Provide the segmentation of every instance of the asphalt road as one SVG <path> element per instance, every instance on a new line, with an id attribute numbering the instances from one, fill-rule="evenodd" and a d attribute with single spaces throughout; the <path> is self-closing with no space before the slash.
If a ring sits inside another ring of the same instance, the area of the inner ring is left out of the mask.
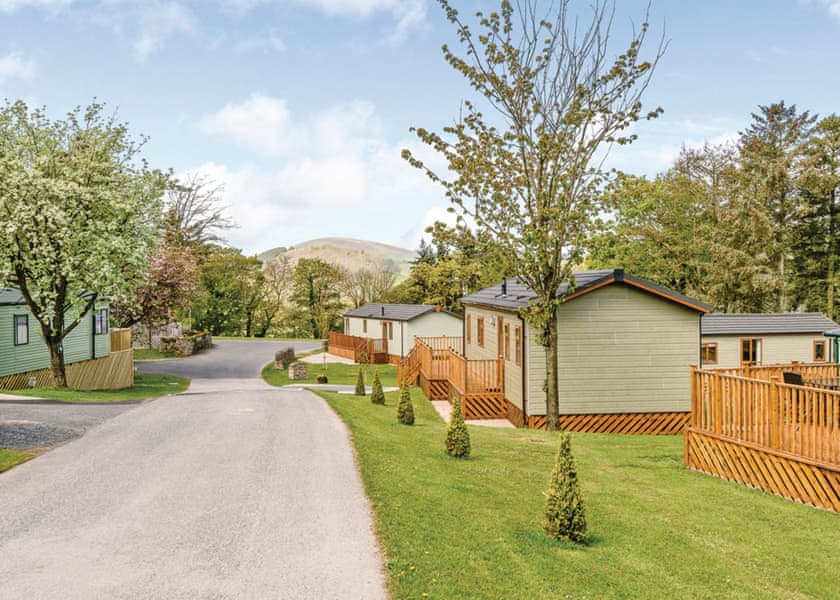
<path id="1" fill-rule="evenodd" d="M 142 370 L 160 370 L 197 378 L 186 393 L 136 405 L 94 427 L 83 436 L 0 476 L 0 598 L 79 599 L 114 598 L 237 598 L 385 598 L 382 563 L 373 534 L 369 503 L 364 495 L 346 428 L 321 399 L 309 392 L 269 388 L 257 376 L 261 366 L 274 355 L 271 343 L 221 342 L 208 354 L 190 359 L 143 364 Z"/>

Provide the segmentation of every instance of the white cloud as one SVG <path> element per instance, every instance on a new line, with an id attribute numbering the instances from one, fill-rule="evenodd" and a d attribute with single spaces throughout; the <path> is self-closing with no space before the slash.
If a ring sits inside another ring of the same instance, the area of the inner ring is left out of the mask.
<path id="1" fill-rule="evenodd" d="M 276 167 L 255 166 L 256 161 L 237 168 L 210 162 L 195 169 L 225 185 L 225 199 L 231 216 L 241 227 L 229 234 L 229 243 L 250 253 L 301 241 L 307 237 L 327 233 L 397 243 L 407 240 L 406 229 L 421 219 L 431 201 L 442 202 L 442 192 L 421 173 L 409 166 L 400 156 L 403 147 L 417 145 L 407 140 L 386 141 L 374 104 L 362 100 L 340 104 L 311 115 L 293 114 L 285 100 L 255 94 L 243 102 L 226 106 L 199 121 L 203 129 L 228 136 L 276 163 Z"/>
<path id="2" fill-rule="evenodd" d="M 140 62 L 144 62 L 151 55 L 161 49 L 166 41 L 174 35 L 191 32 L 195 26 L 195 21 L 190 11 L 178 2 L 145 2 L 137 5 L 137 10 L 135 14 L 137 33 L 132 46 L 134 56 Z"/>
<path id="3" fill-rule="evenodd" d="M 0 0 L 0 12 L 11 13 L 23 8 L 36 8 L 56 11 L 57 10 L 72 4 L 73 0 Z"/>
<path id="4" fill-rule="evenodd" d="M 14 51 L 4 56 L 0 56 L 0 85 L 11 79 L 18 79 L 29 80 L 34 78 L 37 72 L 37 65 L 34 59 L 29 58 L 19 51 Z"/>
<path id="5" fill-rule="evenodd" d="M 234 44 L 233 49 L 239 53 L 249 53 L 253 52 L 262 53 L 283 52 L 286 50 L 286 46 L 282 38 L 275 31 L 271 31 L 261 36 L 242 40 Z"/>
<path id="6" fill-rule="evenodd" d="M 395 22 L 394 29 L 386 38 L 389 43 L 400 43 L 414 30 L 424 24 L 426 19 L 428 0 L 223 0 L 224 5 L 240 12 L 246 12 L 260 5 L 283 4 L 292 4 L 316 10 L 332 16 L 369 18 L 377 14 L 389 14 Z"/>

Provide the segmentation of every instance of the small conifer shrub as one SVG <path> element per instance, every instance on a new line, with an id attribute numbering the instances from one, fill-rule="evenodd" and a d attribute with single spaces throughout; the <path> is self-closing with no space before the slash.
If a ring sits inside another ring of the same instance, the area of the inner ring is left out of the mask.
<path id="1" fill-rule="evenodd" d="M 324 384 L 328 383 L 328 378 L 326 374 L 319 374 L 316 378 L 317 383 L 320 384 Z"/>
<path id="2" fill-rule="evenodd" d="M 374 404 L 385 405 L 385 397 L 379 376 L 378 371 L 374 371 L 374 377 L 372 386 L 371 401 Z"/>
<path id="3" fill-rule="evenodd" d="M 411 398 L 409 386 L 404 382 L 402 385 L 400 392 L 400 398 L 397 411 L 397 418 L 399 422 L 405 425 L 413 425 L 415 420 L 413 405 Z"/>
<path id="4" fill-rule="evenodd" d="M 545 531 L 547 535 L 558 540 L 583 543 L 587 540 L 588 536 L 583 499 L 581 495 L 574 459 L 571 450 L 571 435 L 567 432 L 561 432 L 560 437 L 560 443 L 554 468 L 549 481 L 549 486 L 546 492 L 545 525 Z"/>
<path id="5" fill-rule="evenodd" d="M 355 387 L 355 395 L 364 396 L 366 392 L 365 390 L 365 386 L 363 370 L 360 366 L 357 379 Z"/>
<path id="6" fill-rule="evenodd" d="M 447 453 L 452 456 L 458 458 L 466 458 L 470 455 L 471 449 L 469 433 L 465 424 L 461 408 L 461 404 L 459 399 L 454 399 L 450 422 L 447 429 L 445 443 Z"/>

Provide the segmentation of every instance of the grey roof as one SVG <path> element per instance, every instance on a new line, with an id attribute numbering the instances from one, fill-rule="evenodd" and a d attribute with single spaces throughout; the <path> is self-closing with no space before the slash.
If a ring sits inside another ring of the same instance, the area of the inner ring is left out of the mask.
<path id="1" fill-rule="evenodd" d="M 711 310 L 712 306 L 644 280 L 630 276 L 621 269 L 574 272 L 575 287 L 570 292 L 570 284 L 566 281 L 558 287 L 557 298 L 569 295 L 576 296 L 612 283 L 627 284 L 705 313 Z M 488 306 L 515 311 L 526 306 L 538 297 L 531 288 L 517 279 L 506 280 L 506 294 L 502 293 L 502 282 L 459 299 L 465 305 L 472 304 Z"/>
<path id="2" fill-rule="evenodd" d="M 0 306 L 5 305 L 13 305 L 24 304 L 23 296 L 18 288 L 6 287 L 0 287 Z"/>
<path id="3" fill-rule="evenodd" d="M 836 323 L 821 313 L 723 313 L 704 315 L 702 319 L 702 335 L 774 334 L 821 333 L 839 327 Z"/>
<path id="4" fill-rule="evenodd" d="M 413 304 L 391 304 L 369 303 L 360 307 L 344 313 L 344 317 L 358 317 L 384 320 L 403 321 L 409 321 L 429 312 L 433 312 L 437 308 L 433 305 Z"/>

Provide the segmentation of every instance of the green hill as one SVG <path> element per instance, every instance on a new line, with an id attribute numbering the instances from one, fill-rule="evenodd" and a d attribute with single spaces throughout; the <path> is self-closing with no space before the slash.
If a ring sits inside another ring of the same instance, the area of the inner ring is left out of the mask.
<path id="1" fill-rule="evenodd" d="M 364 269 L 375 271 L 383 269 L 387 265 L 392 265 L 398 273 L 398 280 L 406 279 L 410 268 L 410 262 L 417 256 L 415 251 L 376 242 L 346 238 L 321 238 L 305 242 L 289 248 L 280 247 L 267 250 L 259 255 L 260 260 L 267 262 L 281 255 L 285 255 L 294 263 L 303 258 L 317 258 L 340 266 L 352 272 Z"/>

